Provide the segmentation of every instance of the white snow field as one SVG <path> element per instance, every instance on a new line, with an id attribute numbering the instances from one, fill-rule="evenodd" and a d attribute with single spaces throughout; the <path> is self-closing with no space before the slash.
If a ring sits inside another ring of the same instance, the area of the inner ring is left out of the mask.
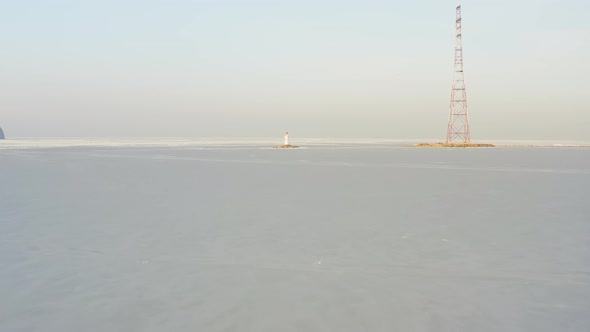
<path id="1" fill-rule="evenodd" d="M 320 147 L 286 150 L 268 149 L 266 144 L 105 144 L 12 144 L 8 140 L 0 150 L 0 331 L 454 331 L 590 331 L 590 148 L 420 149 L 395 145 Z"/>

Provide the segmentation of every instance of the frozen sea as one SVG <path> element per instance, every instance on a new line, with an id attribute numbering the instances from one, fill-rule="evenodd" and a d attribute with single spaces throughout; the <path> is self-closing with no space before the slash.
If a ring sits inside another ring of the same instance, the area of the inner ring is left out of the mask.
<path id="1" fill-rule="evenodd" d="M 565 148 L 422 149 L 405 147 L 402 142 L 307 142 L 305 149 L 271 150 L 269 141 L 198 140 L 139 141 L 125 140 L 16 140 L 0 142 L 0 331 L 436 331 L 590 331 L 590 148 Z"/>

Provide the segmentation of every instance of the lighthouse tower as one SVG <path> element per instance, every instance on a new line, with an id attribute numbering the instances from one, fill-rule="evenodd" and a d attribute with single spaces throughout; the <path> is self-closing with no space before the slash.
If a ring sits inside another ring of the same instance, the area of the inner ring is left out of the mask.
<path id="1" fill-rule="evenodd" d="M 283 149 L 289 149 L 298 148 L 298 146 L 290 145 L 289 140 L 289 133 L 287 132 L 285 132 L 284 139 L 284 144 L 282 145 L 277 145 L 272 148 Z"/>

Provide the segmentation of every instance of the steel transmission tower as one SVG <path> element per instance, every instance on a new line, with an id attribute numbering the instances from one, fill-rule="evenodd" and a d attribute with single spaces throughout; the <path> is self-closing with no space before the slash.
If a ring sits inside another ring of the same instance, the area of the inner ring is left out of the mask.
<path id="1" fill-rule="evenodd" d="M 451 143 L 455 141 L 461 141 L 465 143 L 469 143 L 471 139 L 470 134 L 470 129 L 468 117 L 468 111 L 463 66 L 462 36 L 461 27 L 461 6 L 456 6 L 456 35 L 455 42 L 454 65 L 454 71 L 451 94 L 449 120 L 448 124 L 446 142 Z"/>

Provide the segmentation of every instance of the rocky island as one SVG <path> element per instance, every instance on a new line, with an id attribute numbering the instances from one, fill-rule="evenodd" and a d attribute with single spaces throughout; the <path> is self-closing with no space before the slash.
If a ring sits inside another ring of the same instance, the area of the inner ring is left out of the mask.
<path id="1" fill-rule="evenodd" d="M 485 147 L 494 147 L 496 146 L 492 144 L 478 143 L 445 143 L 439 142 L 441 143 L 420 143 L 415 145 L 415 147 L 429 147 L 438 148 L 443 147 L 441 148 L 449 147 L 453 148 L 454 147 L 464 148 Z"/>
<path id="2" fill-rule="evenodd" d="M 298 146 L 291 145 L 287 144 L 288 145 L 281 145 L 273 146 L 273 148 L 280 149 L 289 149 L 298 148 Z"/>
<path id="3" fill-rule="evenodd" d="M 289 142 L 289 136 L 288 132 L 286 132 L 284 138 L 284 144 L 282 145 L 273 146 L 273 148 L 280 149 L 289 149 L 298 148 L 298 146 L 290 145 Z"/>

